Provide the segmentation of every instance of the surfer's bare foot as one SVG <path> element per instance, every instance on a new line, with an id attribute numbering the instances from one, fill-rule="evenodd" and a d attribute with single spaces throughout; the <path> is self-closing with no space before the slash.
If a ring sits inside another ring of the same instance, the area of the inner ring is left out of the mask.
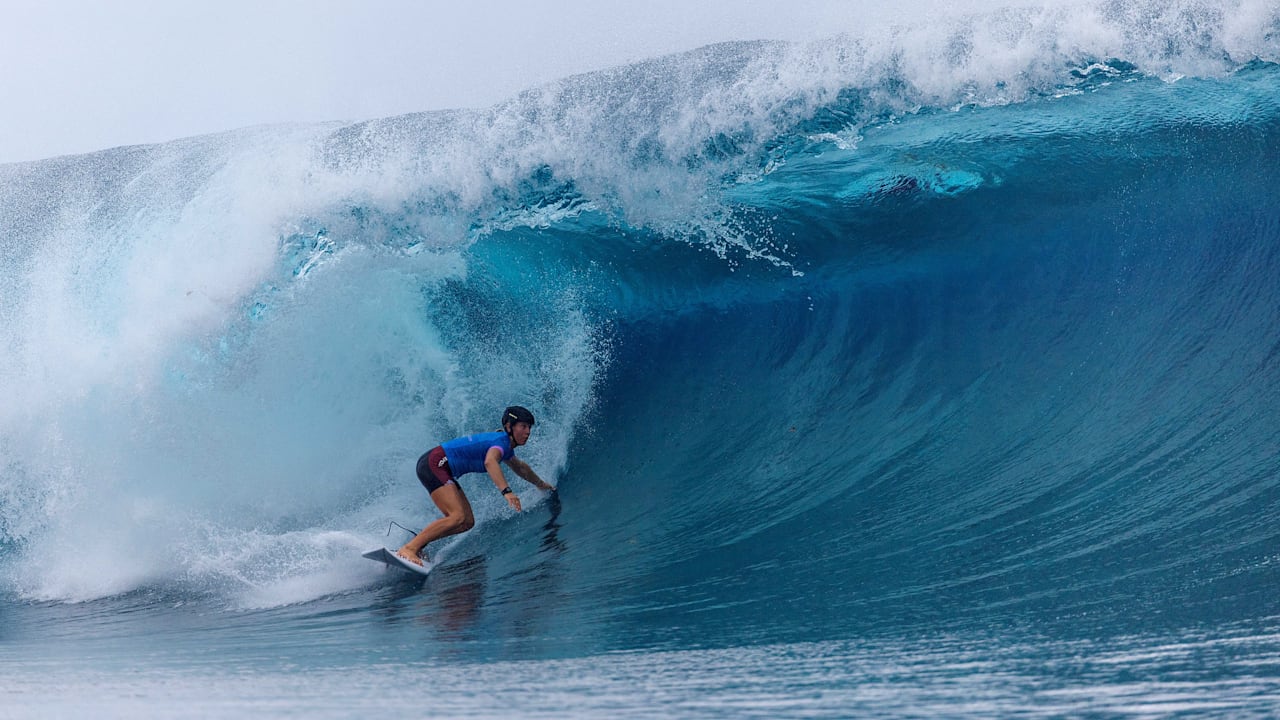
<path id="1" fill-rule="evenodd" d="M 396 554 L 403 559 L 416 565 L 423 566 L 423 561 L 419 555 L 410 551 L 406 551 L 403 547 L 395 552 Z"/>

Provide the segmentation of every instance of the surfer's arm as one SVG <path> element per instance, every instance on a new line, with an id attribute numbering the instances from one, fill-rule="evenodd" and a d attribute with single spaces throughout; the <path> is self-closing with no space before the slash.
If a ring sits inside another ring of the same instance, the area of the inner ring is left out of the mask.
<path id="1" fill-rule="evenodd" d="M 545 491 L 554 491 L 555 488 L 541 479 L 528 464 L 517 458 L 513 457 L 507 461 L 508 466 L 519 476 L 539 489 Z"/>
<path id="2" fill-rule="evenodd" d="M 484 465 L 489 476 L 499 490 L 503 492 L 503 496 L 517 513 L 522 509 L 519 499 L 511 489 L 501 470 L 500 464 L 503 454 L 502 448 L 492 446 L 486 453 Z"/>

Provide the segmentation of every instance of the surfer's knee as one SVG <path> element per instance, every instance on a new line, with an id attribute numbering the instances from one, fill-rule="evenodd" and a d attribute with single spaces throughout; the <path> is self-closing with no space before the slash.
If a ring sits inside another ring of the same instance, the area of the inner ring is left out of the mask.
<path id="1" fill-rule="evenodd" d="M 469 512 L 448 517 L 452 524 L 450 528 L 453 533 L 458 533 L 465 532 L 473 528 L 475 523 L 474 518 Z"/>

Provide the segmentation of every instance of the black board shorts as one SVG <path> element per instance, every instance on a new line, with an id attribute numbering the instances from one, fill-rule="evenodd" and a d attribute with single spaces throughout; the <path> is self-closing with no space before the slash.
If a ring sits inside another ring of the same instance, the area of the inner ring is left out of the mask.
<path id="1" fill-rule="evenodd" d="M 416 472 L 419 480 L 426 489 L 430 493 L 454 481 L 444 450 L 441 446 L 437 446 L 420 457 L 416 467 Z"/>

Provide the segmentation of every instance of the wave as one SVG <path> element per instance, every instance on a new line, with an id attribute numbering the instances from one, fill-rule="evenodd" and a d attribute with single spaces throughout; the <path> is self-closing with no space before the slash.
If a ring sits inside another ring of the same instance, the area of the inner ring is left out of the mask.
<path id="1" fill-rule="evenodd" d="M 283 605 L 373 582 L 356 551 L 381 541 L 388 519 L 423 517 L 426 502 L 410 472 L 416 454 L 442 438 L 495 425 L 494 410 L 519 401 L 539 414 L 530 463 L 560 481 L 576 591 L 585 599 L 632 597 L 624 616 L 684 605 L 758 608 L 737 630 L 779 623 L 766 608 L 778 601 L 870 625 L 969 612 L 1117 613 L 1135 598 L 1156 612 L 1245 615 L 1278 610 L 1257 588 L 1275 585 L 1276 448 L 1265 429 L 1276 405 L 1277 153 L 1280 13 L 1265 2 L 1021 7 L 924 26 L 879 28 L 814 43 L 739 42 L 562 80 L 484 110 L 416 114 L 361 123 L 257 128 L 169 143 L 0 167 L 3 307 L 0 311 L 0 530 L 6 591 L 31 600 L 84 600 L 158 587 L 242 606 Z M 497 498 L 475 497 L 482 526 L 445 553 L 493 546 L 484 524 L 514 527 Z"/>

